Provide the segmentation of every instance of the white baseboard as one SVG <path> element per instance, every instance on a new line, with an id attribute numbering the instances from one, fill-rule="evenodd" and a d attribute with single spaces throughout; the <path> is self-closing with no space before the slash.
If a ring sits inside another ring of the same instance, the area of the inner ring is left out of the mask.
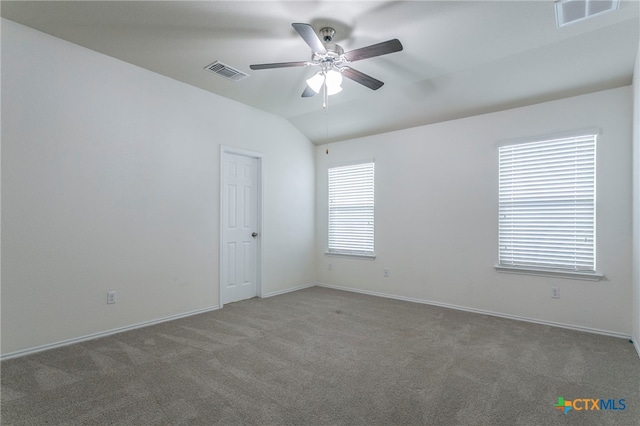
<path id="1" fill-rule="evenodd" d="M 82 342 L 136 329 L 186 317 L 215 310 L 220 309 L 219 305 L 201 309 L 148 321 L 127 326 L 100 332 L 43 345 L 25 349 L 0 355 L 0 360 L 5 360 L 20 357 L 47 350 Z M 275 296 L 315 286 L 315 283 L 310 283 L 282 290 L 267 293 L 262 295 L 263 298 Z"/>
<path id="2" fill-rule="evenodd" d="M 275 296 L 304 289 L 316 286 L 316 283 L 308 283 L 310 284 L 305 284 L 290 288 L 275 291 L 266 293 L 261 296 L 262 298 L 266 298 Z"/>
<path id="3" fill-rule="evenodd" d="M 183 313 L 169 316 L 109 330 L 90 334 L 74 338 L 47 344 L 0 355 L 0 360 L 5 360 L 19 357 L 51 349 L 100 338 L 119 333 L 149 326 L 211 311 L 219 309 L 219 306 L 213 306 Z"/>
<path id="4" fill-rule="evenodd" d="M 514 315 L 472 308 L 456 305 L 427 300 L 370 291 L 321 283 L 316 283 L 317 286 L 353 292 L 375 296 L 388 298 L 436 306 L 453 309 L 474 313 L 487 315 L 509 319 L 544 325 L 598 334 L 627 339 L 631 338 L 628 334 L 611 331 L 556 322 L 537 319 Z M 640 355 L 640 350 L 635 341 L 636 349 Z"/>
<path id="5" fill-rule="evenodd" d="M 548 321 L 472 308 L 427 300 L 389 294 L 321 283 L 312 283 L 267 293 L 260 297 L 267 298 L 316 286 L 323 287 L 381 297 L 447 308 L 510 319 L 574 330 L 604 335 L 632 340 L 635 349 L 640 358 L 640 341 L 631 339 L 631 336 L 621 333 L 598 329 Z M 139 323 L 132 325 L 91 334 L 61 341 L 4 354 L 0 354 L 0 361 L 19 357 L 55 348 L 91 340 L 119 333 L 149 326 L 198 314 L 220 309 L 220 305 L 210 307 Z"/>

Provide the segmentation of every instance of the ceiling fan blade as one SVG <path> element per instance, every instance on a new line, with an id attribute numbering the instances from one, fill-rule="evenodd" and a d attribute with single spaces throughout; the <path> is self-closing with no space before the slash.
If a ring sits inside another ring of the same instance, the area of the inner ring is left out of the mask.
<path id="1" fill-rule="evenodd" d="M 383 82 L 361 72 L 349 67 L 342 67 L 342 75 L 373 90 L 377 90 L 385 84 Z"/>
<path id="2" fill-rule="evenodd" d="M 403 50 L 403 47 L 401 43 L 398 39 L 394 39 L 365 47 L 353 50 L 344 54 L 347 60 L 352 62 L 360 60 L 383 55 Z"/>
<path id="3" fill-rule="evenodd" d="M 265 64 L 258 64 L 250 65 L 250 69 L 255 70 L 271 69 L 275 68 L 296 67 L 305 66 L 309 64 L 307 61 L 298 61 L 296 62 L 271 63 Z"/>
<path id="4" fill-rule="evenodd" d="M 315 95 L 317 93 L 307 85 L 301 96 L 302 97 L 311 97 Z"/>
<path id="5" fill-rule="evenodd" d="M 299 23 L 293 23 L 292 26 L 298 33 L 301 37 L 308 45 L 314 53 L 318 53 L 323 54 L 328 52 L 322 42 L 316 34 L 313 28 L 309 24 Z"/>

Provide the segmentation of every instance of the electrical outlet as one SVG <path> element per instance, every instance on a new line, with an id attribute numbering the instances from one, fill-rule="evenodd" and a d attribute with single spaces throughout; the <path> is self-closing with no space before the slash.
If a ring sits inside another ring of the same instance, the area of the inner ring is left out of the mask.
<path id="1" fill-rule="evenodd" d="M 115 291 L 108 291 L 107 294 L 107 304 L 115 304 L 117 301 L 117 292 Z"/>
<path id="2" fill-rule="evenodd" d="M 389 268 L 385 268 L 383 269 L 384 277 L 388 277 L 390 276 L 390 272 Z"/>
<path id="3" fill-rule="evenodd" d="M 551 287 L 551 297 L 555 299 L 559 299 L 560 297 L 559 288 L 557 287 Z"/>
<path id="4" fill-rule="evenodd" d="M 331 271 L 333 270 L 333 266 L 330 262 L 327 266 L 327 270 Z"/>

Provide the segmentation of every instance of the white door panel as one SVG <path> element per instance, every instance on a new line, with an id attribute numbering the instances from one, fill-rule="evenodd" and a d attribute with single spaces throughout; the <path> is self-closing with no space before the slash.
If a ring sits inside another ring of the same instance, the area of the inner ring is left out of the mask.
<path id="1" fill-rule="evenodd" d="M 224 152 L 222 161 L 223 173 L 222 187 L 224 192 L 221 198 L 225 205 L 221 206 L 222 216 L 222 228 L 223 249 L 221 262 L 222 272 L 221 295 L 223 304 L 257 296 L 257 246 L 258 222 L 258 158 Z"/>

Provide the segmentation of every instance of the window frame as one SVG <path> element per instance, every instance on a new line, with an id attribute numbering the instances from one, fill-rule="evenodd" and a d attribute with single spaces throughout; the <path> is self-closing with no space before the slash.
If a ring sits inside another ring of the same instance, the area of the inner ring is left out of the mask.
<path id="1" fill-rule="evenodd" d="M 498 232 L 497 249 L 497 261 L 494 267 L 499 272 L 503 272 L 530 275 L 562 277 L 565 278 L 595 281 L 599 281 L 604 276 L 598 271 L 597 256 L 597 228 L 596 224 L 597 218 L 597 155 L 598 139 L 601 132 L 599 128 L 590 128 L 577 131 L 568 132 L 516 140 L 501 141 L 498 145 L 498 218 L 497 228 Z M 500 199 L 501 191 L 500 187 L 501 181 L 501 171 L 500 148 L 507 146 L 514 146 L 524 144 L 552 142 L 562 141 L 564 139 L 573 139 L 593 136 L 594 151 L 593 170 L 593 259 L 594 270 L 578 270 L 515 264 L 513 265 L 500 263 L 501 259 L 500 233 L 501 229 L 500 220 L 501 203 Z"/>
<path id="2" fill-rule="evenodd" d="M 344 163 L 328 165 L 327 170 L 327 234 L 325 255 L 329 256 L 346 257 L 369 260 L 373 260 L 376 256 L 375 251 L 375 194 L 376 190 L 375 175 L 375 160 L 371 159 L 367 160 Z M 372 206 L 371 210 L 373 221 L 371 233 L 371 250 L 343 250 L 331 247 L 331 237 L 332 217 L 331 198 L 332 194 L 331 187 L 331 170 L 361 166 L 368 166 L 372 166 L 371 199 Z"/>

